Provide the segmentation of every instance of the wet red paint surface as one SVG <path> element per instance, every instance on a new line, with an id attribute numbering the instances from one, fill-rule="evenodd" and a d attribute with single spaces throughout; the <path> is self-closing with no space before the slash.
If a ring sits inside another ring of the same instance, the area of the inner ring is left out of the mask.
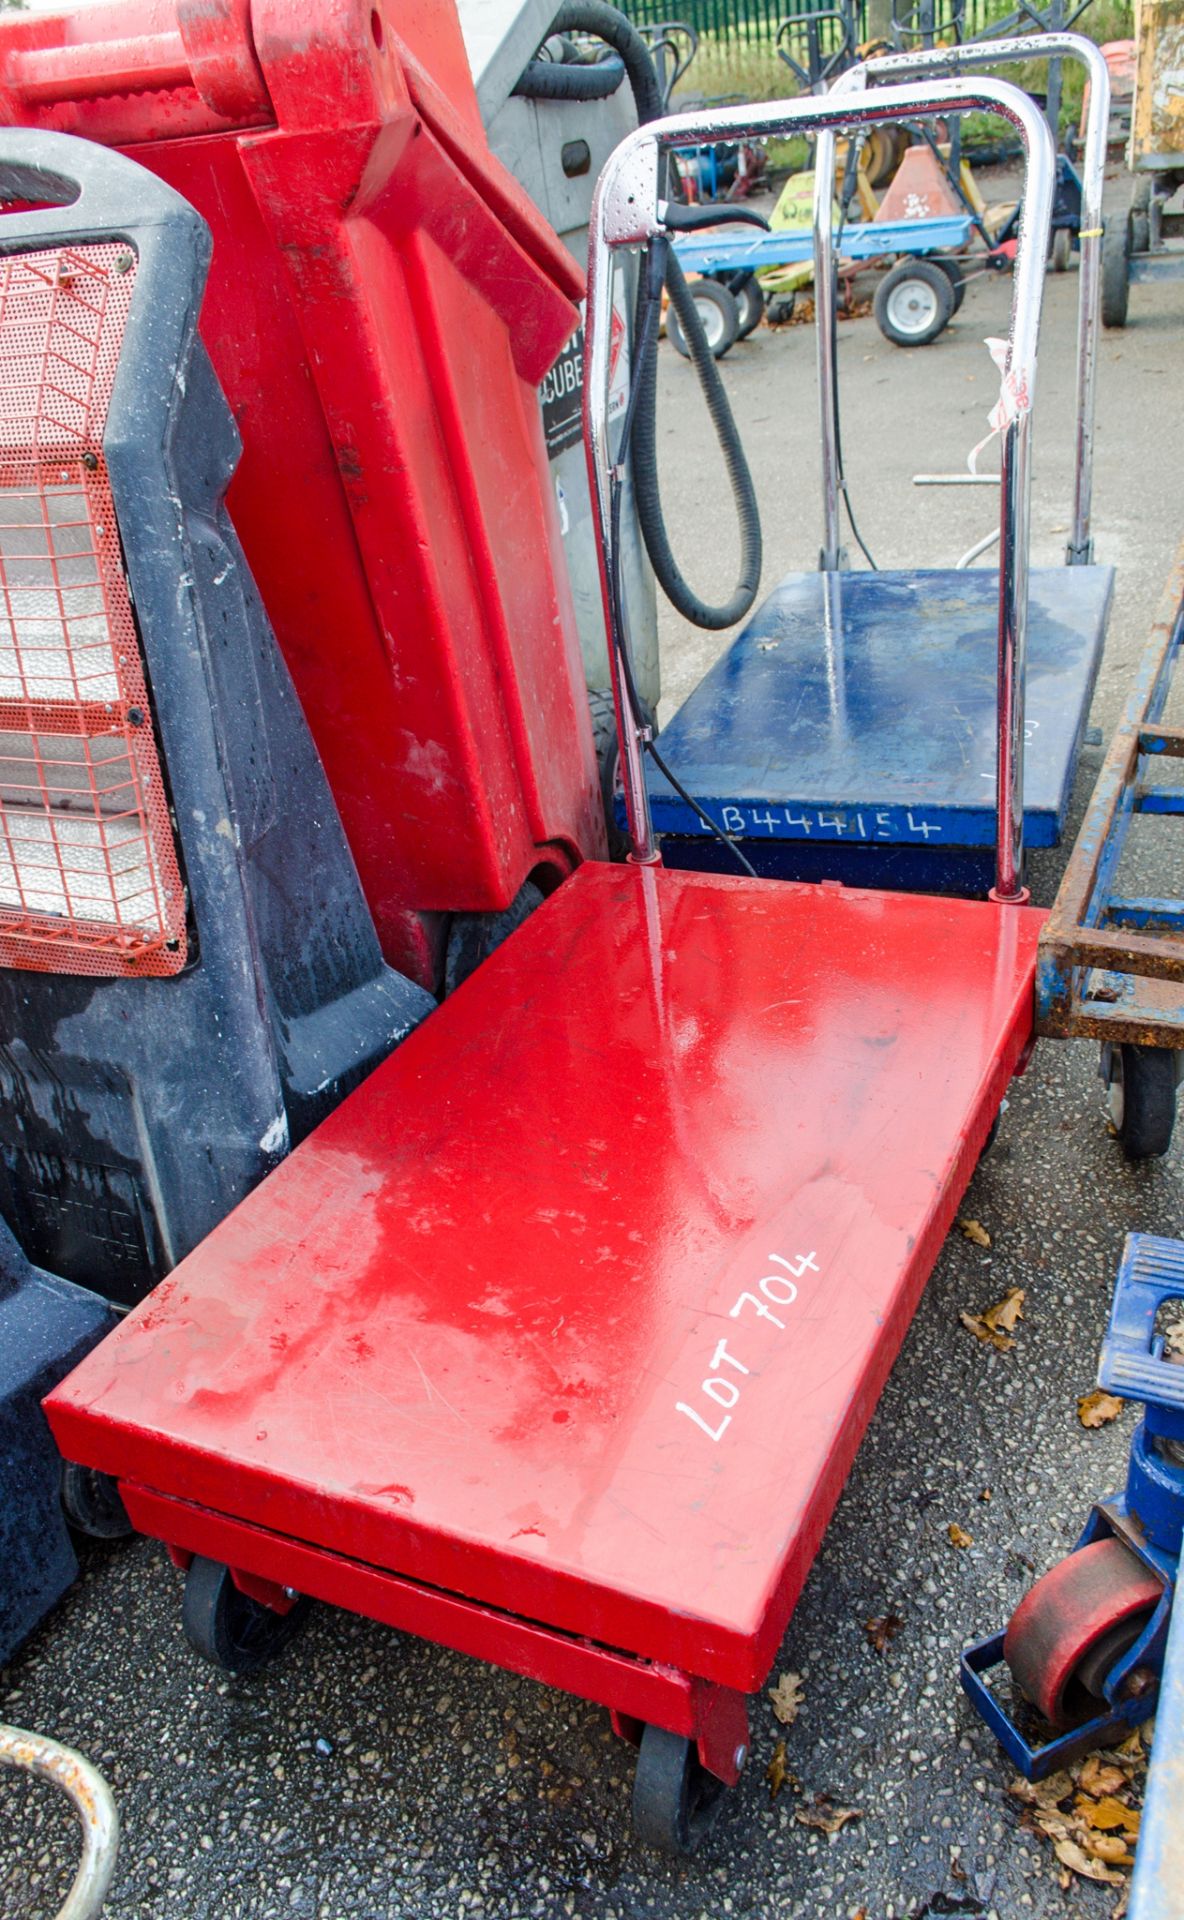
<path id="1" fill-rule="evenodd" d="M 731 1685 L 759 1685 L 1014 1064 L 1030 1037 L 1037 911 L 982 904 L 587 864 L 300 1148 L 51 1396 L 50 1419 L 68 1456 L 275 1531 Z"/>

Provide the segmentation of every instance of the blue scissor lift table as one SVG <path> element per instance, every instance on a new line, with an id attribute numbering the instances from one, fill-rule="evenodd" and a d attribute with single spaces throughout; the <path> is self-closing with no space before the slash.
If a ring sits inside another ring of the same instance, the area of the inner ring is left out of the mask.
<path id="1" fill-rule="evenodd" d="M 986 893 L 994 874 L 998 577 L 995 569 L 791 574 L 775 589 L 661 733 L 662 754 L 682 784 L 742 849 L 761 875 L 961 894 Z M 1113 583 L 1112 568 L 1090 565 L 1031 571 L 1025 713 L 1024 840 L 1029 848 L 1057 845 L 1063 828 L 1104 639 Z M 648 793 L 665 865 L 726 871 L 732 857 L 650 763 Z"/>
<path id="2" fill-rule="evenodd" d="M 1109 90 L 1105 66 L 1090 43 L 1066 33 L 1052 49 L 1084 60 L 1090 75 L 1077 338 L 1074 493 L 1066 566 L 1027 569 L 1027 501 L 1001 500 L 1002 522 L 1024 519 L 1022 540 L 1003 539 L 1008 571 L 1002 593 L 997 567 L 848 572 L 841 568 L 838 501 L 844 492 L 835 365 L 833 201 L 836 139 L 827 131 L 816 138 L 812 238 L 822 430 L 824 536 L 820 571 L 790 575 L 770 594 L 661 734 L 661 756 L 681 784 L 761 875 L 960 894 L 986 894 L 995 877 L 999 660 L 1015 657 L 1023 712 L 1022 845 L 1047 848 L 1060 842 L 1105 636 L 1113 585 L 1112 568 L 1093 565 L 1089 529 L 1094 371 L 1100 318 L 1101 203 Z M 647 797 L 665 865 L 726 870 L 735 856 L 646 758 Z M 868 60 L 843 75 L 835 89 L 865 100 L 875 82 L 1031 55 L 1031 39 L 1012 39 L 977 48 L 940 49 Z M 1001 397 L 1004 420 L 1027 414 L 1032 395 L 1010 361 Z M 1026 644 L 1000 635 L 1001 607 L 1026 607 Z M 785 236 L 728 237 L 729 247 L 759 252 Z M 702 264 L 691 251 L 705 242 L 679 237 L 683 265 Z M 1019 753 L 1004 777 L 1020 803 Z M 1039 293 L 1026 313 L 1034 348 Z"/>

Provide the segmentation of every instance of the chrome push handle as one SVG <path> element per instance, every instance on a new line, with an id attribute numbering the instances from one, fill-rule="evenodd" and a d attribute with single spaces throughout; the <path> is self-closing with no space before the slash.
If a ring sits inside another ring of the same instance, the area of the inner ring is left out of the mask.
<path id="1" fill-rule="evenodd" d="M 1002 387 L 1009 420 L 1004 430 L 999 595 L 999 662 L 996 898 L 1021 900 L 1023 681 L 1026 636 L 1031 407 L 1056 157 L 1045 120 L 1029 97 L 1005 81 L 953 79 L 700 111 L 650 122 L 629 135 L 610 156 L 597 183 L 591 213 L 583 394 L 585 445 L 590 477 L 632 859 L 650 865 L 658 859 L 644 777 L 643 729 L 628 696 L 627 637 L 613 584 L 617 571 L 610 515 L 614 467 L 609 431 L 613 250 L 644 245 L 665 232 L 659 188 L 662 157 L 674 147 L 805 133 L 854 135 L 867 126 L 894 120 L 937 119 L 968 110 L 994 111 L 1015 124 L 1024 145 L 1027 175 L 1017 248 L 1009 345 Z M 823 354 L 823 283 L 816 281 L 820 358 Z M 827 257 L 831 246 L 829 198 L 824 222 Z M 816 202 L 816 248 L 820 240 Z"/>
<path id="2" fill-rule="evenodd" d="M 1111 90 L 1109 69 L 1099 46 L 1083 36 L 1065 31 L 1006 37 L 993 41 L 874 56 L 836 81 L 835 92 L 862 85 L 861 74 L 875 84 L 944 73 L 958 75 L 977 69 L 1044 58 L 1078 59 L 1085 68 L 1090 86 L 1082 177 L 1074 467 L 1074 490 L 1070 536 L 1066 556 L 1069 564 L 1088 564 L 1092 558 L 1091 517 L 1096 365 L 1101 322 L 1101 258 L 1103 227 L 1102 204 Z"/>

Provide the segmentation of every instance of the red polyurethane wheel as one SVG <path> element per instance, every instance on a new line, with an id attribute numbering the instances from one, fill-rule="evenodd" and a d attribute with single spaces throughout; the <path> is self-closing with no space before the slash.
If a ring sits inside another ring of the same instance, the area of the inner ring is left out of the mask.
<path id="1" fill-rule="evenodd" d="M 1016 1608 L 1004 1638 L 1004 1659 L 1021 1690 L 1055 1729 L 1067 1730 L 1101 1709 L 1101 1682 L 1117 1658 L 1135 1642 L 1163 1593 L 1161 1581 L 1118 1538 L 1108 1535 L 1069 1555 L 1041 1577 Z"/>

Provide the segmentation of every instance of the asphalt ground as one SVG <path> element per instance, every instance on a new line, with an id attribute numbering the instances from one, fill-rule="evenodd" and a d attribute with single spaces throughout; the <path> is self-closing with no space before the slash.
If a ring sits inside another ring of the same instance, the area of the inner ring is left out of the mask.
<path id="1" fill-rule="evenodd" d="M 1103 1916 L 1114 1910 L 1116 1889 L 1061 1879 L 1047 1842 L 1021 1828 L 1006 1763 L 961 1696 L 955 1672 L 960 1645 L 1004 1622 L 1032 1577 L 1072 1546 L 1092 1498 L 1121 1483 L 1134 1412 L 1093 1433 L 1078 1424 L 1076 1398 L 1091 1387 L 1116 1264 L 1128 1229 L 1176 1233 L 1184 1220 L 1184 1134 L 1164 1161 L 1128 1166 L 1107 1132 L 1094 1046 L 1043 1044 L 1012 1091 L 996 1146 L 977 1171 L 962 1210 L 991 1233 L 990 1250 L 950 1236 L 869 1431 L 773 1670 L 801 1675 L 804 1705 L 788 1729 L 757 1699 L 752 1763 L 694 1861 L 672 1866 L 633 1843 L 628 1822 L 632 1759 L 595 1708 L 324 1607 L 275 1668 L 232 1682 L 203 1666 L 180 1637 L 180 1578 L 153 1544 L 84 1548 L 80 1582 L 0 1679 L 0 1715 L 80 1746 L 110 1778 L 125 1826 L 111 1915 L 378 1920 L 378 1916 L 660 1916 L 683 1920 L 729 1916 Z M 843 322 L 840 340 L 848 478 L 864 537 L 881 565 L 950 564 L 990 522 L 989 495 L 914 490 L 913 472 L 958 469 L 982 433 L 998 384 L 982 339 L 1006 329 L 1010 282 L 973 280 L 959 319 L 930 349 L 905 353 L 885 344 L 869 316 Z M 1112 727 L 1183 525 L 1184 283 L 1133 289 L 1129 330 L 1104 337 L 1099 378 L 1095 529 L 1098 557 L 1118 565 L 1118 589 L 1093 722 Z M 762 329 L 722 363 L 758 481 L 766 527 L 766 581 L 816 563 L 819 518 L 812 333 Z M 662 446 L 671 523 L 697 585 L 716 591 L 729 582 L 729 512 L 685 362 L 661 350 Z M 1038 392 L 1032 557 L 1058 562 L 1068 520 L 1075 273 L 1050 280 Z M 0 1774 L 0 1915 L 51 1916 L 67 1887 L 77 1846 L 70 1816 L 49 1790 Z M 1014 1351 L 998 1354 L 959 1325 L 1017 1286 L 1027 1297 Z M 668 696 L 687 691 L 724 640 L 663 631 Z M 831 1837 L 795 1818 L 820 1792 L 862 1814 Z M 1180 891 L 1180 863 L 1165 832 L 1145 860 L 1149 890 Z M 773 1799 L 765 1771 L 781 1736 L 798 1782 Z M 882 1654 L 871 1645 L 864 1622 L 894 1613 L 903 1624 Z M 1035 899 L 1052 900 L 1060 856 L 1034 861 Z M 1079 813 L 1101 755 L 1086 748 L 1075 801 Z M 973 1538 L 968 1548 L 950 1545 L 951 1521 Z"/>

